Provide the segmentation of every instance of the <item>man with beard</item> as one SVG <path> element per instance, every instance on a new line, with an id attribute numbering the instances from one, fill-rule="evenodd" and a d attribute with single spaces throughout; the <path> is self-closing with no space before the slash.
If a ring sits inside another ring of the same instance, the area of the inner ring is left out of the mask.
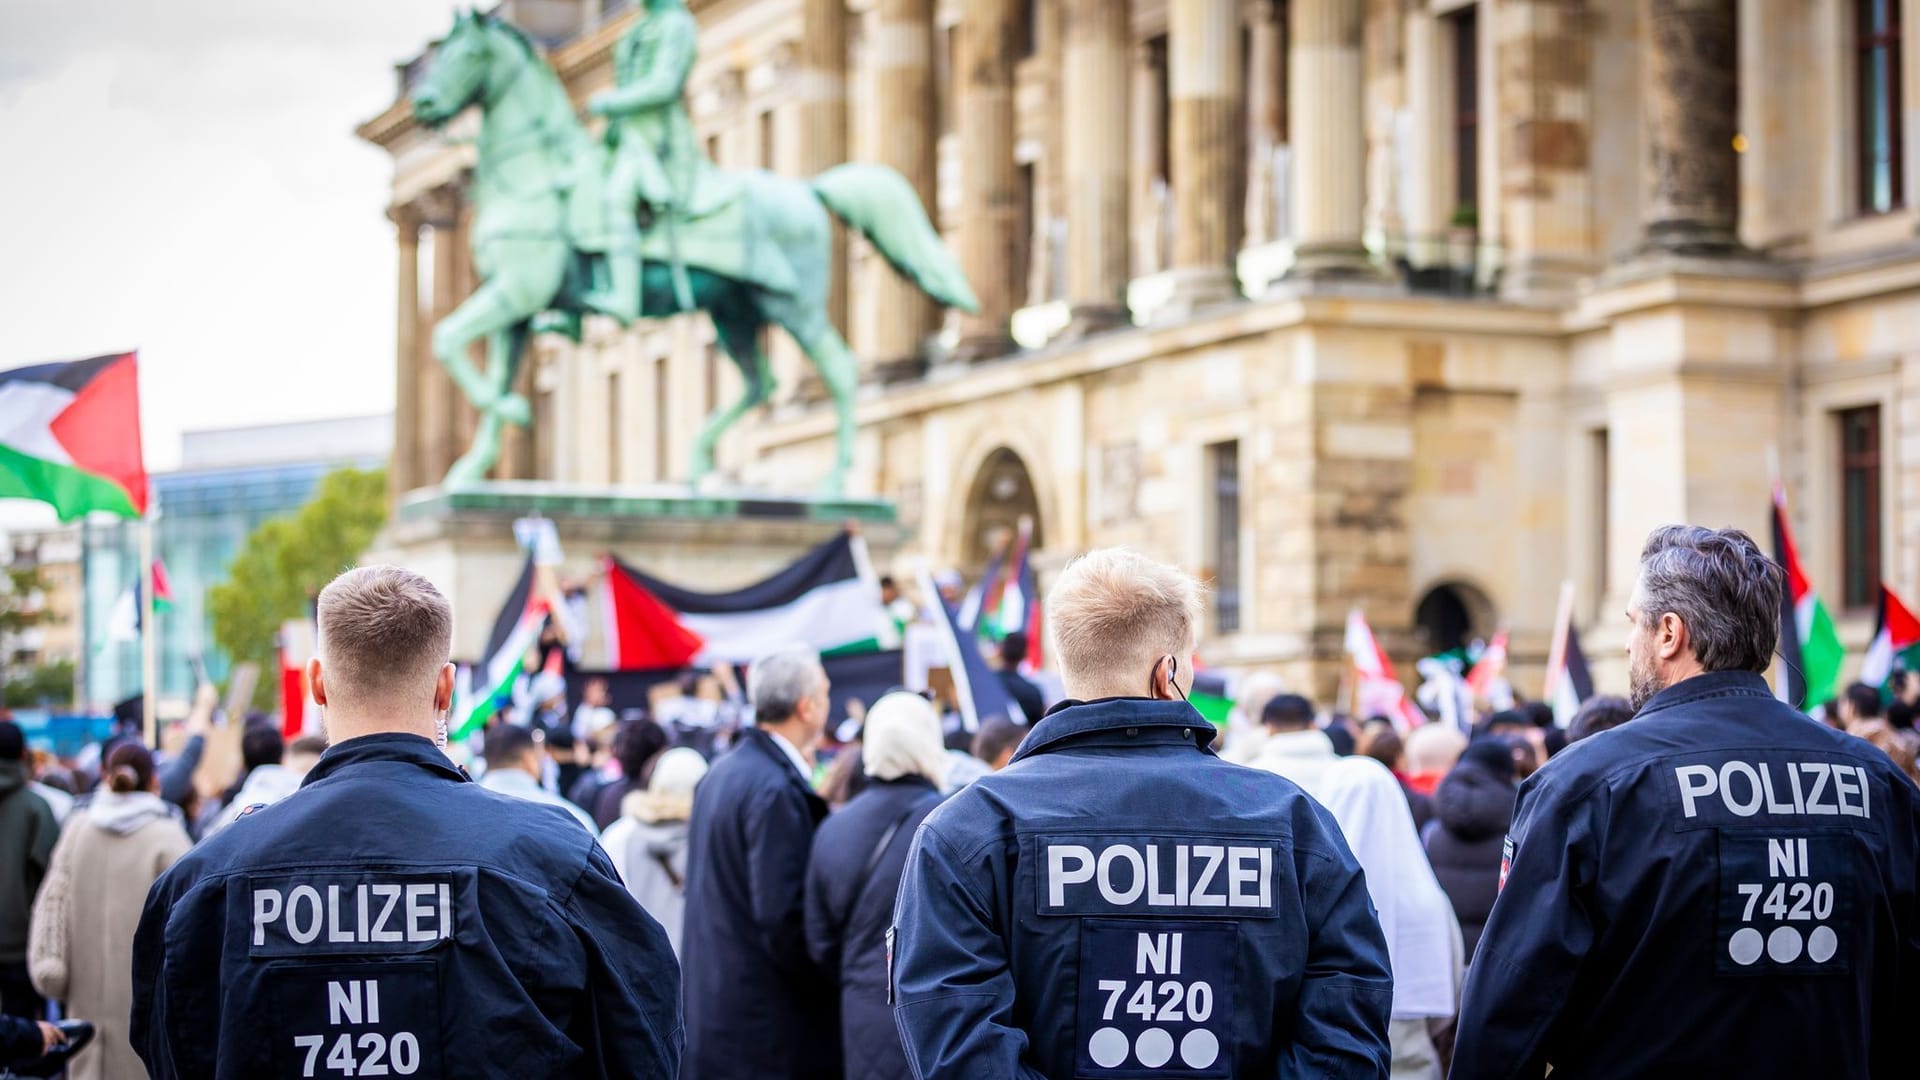
<path id="1" fill-rule="evenodd" d="M 1522 786 L 1502 862 L 1502 889 L 1480 942 L 1465 990 L 1452 1078 L 1555 1077 L 1744 1076 L 1912 1076 L 1910 1021 L 1920 1003 L 1920 792 L 1873 746 L 1835 731 L 1776 701 L 1763 677 L 1776 643 L 1783 573 L 1743 532 L 1669 525 L 1650 535 L 1627 613 L 1633 722 L 1572 745 Z"/>

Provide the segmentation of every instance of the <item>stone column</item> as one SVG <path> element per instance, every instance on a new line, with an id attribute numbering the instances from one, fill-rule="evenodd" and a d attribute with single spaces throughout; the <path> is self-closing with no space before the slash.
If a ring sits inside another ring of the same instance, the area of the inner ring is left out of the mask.
<path id="1" fill-rule="evenodd" d="M 1304 278 L 1366 274 L 1369 268 L 1362 240 L 1365 142 L 1362 109 L 1362 45 L 1363 5 L 1353 0 L 1291 0 L 1288 127 L 1292 150 L 1292 201 L 1296 255 L 1289 277 Z"/>
<path id="2" fill-rule="evenodd" d="M 396 228 L 397 258 L 394 427 L 388 479 L 390 500 L 397 505 L 401 496 L 423 483 L 419 466 L 419 429 L 420 387 L 418 245 L 420 224 L 417 212 L 411 206 L 396 206 L 387 211 Z"/>
<path id="3" fill-rule="evenodd" d="M 897 170 L 915 190 L 930 220 L 937 220 L 937 121 L 932 62 L 934 45 L 933 0 L 879 0 L 870 18 L 866 55 L 872 64 L 878 120 L 871 144 L 877 151 L 874 159 Z M 862 301 L 870 305 L 872 337 L 863 350 L 870 377 L 883 382 L 920 374 L 927 340 L 936 333 L 940 316 L 936 305 L 916 286 L 898 277 L 889 267 L 878 267 Z M 968 267 L 976 291 L 983 285 Z"/>
<path id="4" fill-rule="evenodd" d="M 469 246 L 475 210 L 472 204 L 462 198 L 457 219 L 457 241 L 452 247 L 454 261 L 451 300 L 444 311 L 449 312 L 457 308 L 475 289 L 478 275 Z M 479 412 L 457 387 L 453 391 L 456 439 L 456 457 L 472 444 L 479 427 Z M 488 341 L 483 337 L 469 344 L 466 355 L 477 371 L 485 373 L 488 361 Z M 436 305 L 441 298 L 436 293 Z"/>
<path id="5" fill-rule="evenodd" d="M 968 0 L 963 10 L 957 49 L 958 111 L 963 173 L 959 239 L 961 262 L 980 302 L 979 313 L 961 316 L 958 358 L 973 360 L 1000 356 L 1011 350 L 1010 317 L 1021 298 L 1014 296 L 1015 263 L 1022 246 L 1017 235 L 1020 215 L 1018 170 L 1013 155 L 1015 135 L 1014 80 L 1017 5 L 1011 0 Z"/>
<path id="6" fill-rule="evenodd" d="M 1590 190 L 1589 60 L 1586 0 L 1509 0 L 1500 16 L 1483 24 L 1493 31 L 1497 72 L 1500 173 L 1507 258 L 1500 291 L 1513 298 L 1570 297 L 1581 278 L 1593 271 L 1595 245 Z"/>
<path id="7" fill-rule="evenodd" d="M 811 176 L 848 160 L 847 58 L 849 17 L 845 0 L 803 0 L 803 32 L 796 44 L 796 69 L 788 84 L 800 118 L 791 135 L 800 141 L 802 176 Z M 843 335 L 847 332 L 847 236 L 845 228 L 835 221 L 828 305 L 829 316 Z"/>
<path id="8" fill-rule="evenodd" d="M 1175 298 L 1169 309 L 1175 314 L 1232 298 L 1239 292 L 1233 267 L 1242 236 L 1244 185 L 1241 55 L 1239 4 L 1235 0 L 1171 0 L 1169 8 L 1169 64 L 1174 195 L 1176 207 L 1174 246 Z"/>
<path id="9" fill-rule="evenodd" d="M 456 405 L 461 399 L 460 392 L 431 349 L 431 330 L 456 304 L 455 289 L 457 253 L 463 244 L 458 229 L 459 204 L 449 188 L 438 188 L 423 198 L 421 207 L 426 225 L 433 227 L 432 322 L 418 338 L 419 362 L 419 420 L 417 434 L 421 480 L 423 484 L 438 484 L 459 454 Z"/>
<path id="10" fill-rule="evenodd" d="M 1274 151 L 1284 141 L 1285 95 L 1282 91 L 1285 75 L 1284 36 L 1275 5 L 1268 0 L 1254 6 L 1250 14 L 1247 86 L 1247 125 L 1249 180 L 1246 207 L 1246 242 L 1249 246 L 1278 240 L 1288 233 L 1288 222 L 1274 220 L 1275 191 L 1287 183 L 1288 177 L 1276 174 L 1273 167 Z"/>
<path id="11" fill-rule="evenodd" d="M 1732 142 L 1738 119 L 1736 0 L 1641 0 L 1646 31 L 1643 88 L 1648 200 L 1644 210 L 1644 247 L 1653 250 L 1692 254 L 1727 254 L 1737 251 L 1739 164 Z"/>
<path id="12" fill-rule="evenodd" d="M 1128 322 L 1125 292 L 1128 276 L 1128 205 L 1129 3 L 1125 0 L 1068 0 L 1064 13 L 1063 95 L 1061 103 L 1068 248 L 1067 285 L 1072 317 L 1069 334 L 1086 334 Z"/>
<path id="13" fill-rule="evenodd" d="M 1161 92 L 1164 56 L 1149 44 L 1138 45 L 1133 53 L 1132 94 L 1131 182 L 1133 194 L 1131 217 L 1133 248 L 1132 276 L 1144 276 L 1165 270 L 1168 253 L 1163 248 L 1158 184 L 1166 180 L 1160 168 L 1165 152 L 1164 139 L 1165 105 Z"/>

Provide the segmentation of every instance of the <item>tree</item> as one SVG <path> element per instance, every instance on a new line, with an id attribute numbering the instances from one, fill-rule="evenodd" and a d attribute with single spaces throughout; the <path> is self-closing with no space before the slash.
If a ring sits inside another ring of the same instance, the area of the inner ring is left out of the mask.
<path id="1" fill-rule="evenodd" d="M 355 565 L 384 523 L 387 511 L 385 470 L 338 469 L 323 479 L 312 499 L 294 513 L 265 521 L 251 533 L 231 564 L 227 581 L 208 590 L 208 604 L 215 642 L 234 662 L 253 661 L 267 674 L 278 671 L 277 638 L 282 622 L 307 616 L 314 596 L 338 573 Z M 273 708 L 278 693 L 279 681 L 270 675 L 261 679 L 254 696 L 255 707 Z"/>
<path id="2" fill-rule="evenodd" d="M 63 659 L 54 662 L 11 672 L 4 687 L 3 702 L 8 709 L 40 706 L 70 707 L 74 699 L 76 671 L 74 661 Z"/>

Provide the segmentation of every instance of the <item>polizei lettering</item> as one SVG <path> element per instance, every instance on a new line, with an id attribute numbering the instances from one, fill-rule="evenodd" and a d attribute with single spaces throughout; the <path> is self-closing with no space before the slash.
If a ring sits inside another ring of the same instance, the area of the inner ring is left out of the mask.
<path id="1" fill-rule="evenodd" d="M 1674 770 L 1683 816 L 1690 820 L 1718 805 L 1735 818 L 1752 818 L 1758 815 L 1871 818 L 1869 775 L 1864 767 L 1830 762 L 1751 762 L 1735 759 L 1717 765 L 1691 764 L 1676 766 Z"/>
<path id="2" fill-rule="evenodd" d="M 1040 913 L 1047 914 L 1181 913 L 1232 916 L 1272 914 L 1274 904 L 1275 852 L 1271 845 L 1247 841 L 1189 839 L 1137 839 L 1040 837 Z"/>
<path id="3" fill-rule="evenodd" d="M 445 875 L 355 875 L 302 875 L 252 879 L 248 893 L 249 945 L 252 955 L 367 954 L 418 952 L 455 935 L 455 894 L 451 878 Z"/>

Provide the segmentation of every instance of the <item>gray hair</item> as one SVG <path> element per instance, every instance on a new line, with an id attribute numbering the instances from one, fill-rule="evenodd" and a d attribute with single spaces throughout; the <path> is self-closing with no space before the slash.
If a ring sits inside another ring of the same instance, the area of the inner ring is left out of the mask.
<path id="1" fill-rule="evenodd" d="M 817 650 L 810 647 L 795 645 L 779 649 L 755 660 L 749 668 L 749 695 L 757 724 L 779 723 L 792 718 L 799 704 L 815 692 L 826 678 Z"/>
<path id="2" fill-rule="evenodd" d="M 1641 555 L 1640 600 L 1642 626 L 1651 629 L 1666 612 L 1676 614 L 1686 626 L 1695 657 L 1706 671 L 1767 671 L 1777 642 L 1785 581 L 1781 567 L 1741 530 L 1672 525 L 1656 529 L 1649 537 Z"/>

